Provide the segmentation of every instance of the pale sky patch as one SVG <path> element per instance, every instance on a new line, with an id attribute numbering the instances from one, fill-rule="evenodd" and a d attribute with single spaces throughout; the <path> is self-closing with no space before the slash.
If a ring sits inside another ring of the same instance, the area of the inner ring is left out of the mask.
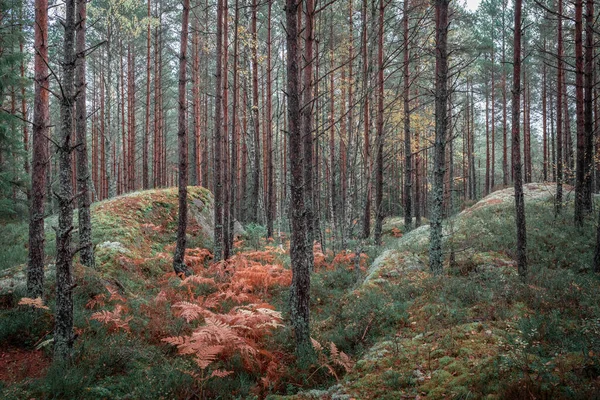
<path id="1" fill-rule="evenodd" d="M 472 12 L 473 11 L 475 11 L 478 7 L 481 1 L 482 0 L 465 0 L 466 9 Z"/>

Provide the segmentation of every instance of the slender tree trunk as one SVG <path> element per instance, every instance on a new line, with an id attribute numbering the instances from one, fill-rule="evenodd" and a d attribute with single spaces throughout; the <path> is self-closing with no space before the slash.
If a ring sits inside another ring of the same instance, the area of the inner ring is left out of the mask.
<path id="1" fill-rule="evenodd" d="M 542 136 L 543 152 L 543 169 L 542 174 L 544 182 L 548 181 L 548 143 L 547 120 L 547 77 L 546 66 L 547 65 L 543 64 L 542 69 L 542 130 L 543 138 Z M 546 51 L 546 41 L 544 38 L 544 51 Z"/>
<path id="2" fill-rule="evenodd" d="M 272 100 L 272 79 L 271 75 L 272 71 L 271 58 L 271 36 L 272 32 L 271 21 L 272 1 L 268 0 L 267 29 L 267 66 L 266 77 L 267 81 L 266 86 L 266 104 L 267 122 L 265 127 L 267 139 L 267 145 L 265 150 L 267 157 L 267 202 L 266 206 L 267 222 L 267 235 L 269 238 L 273 237 L 273 224 L 276 212 L 276 191 L 274 179 L 273 144 L 273 136 L 272 127 L 273 123 Z"/>
<path id="3" fill-rule="evenodd" d="M 192 81 L 193 85 L 192 89 L 193 105 L 193 120 L 192 167 L 192 173 L 191 180 L 194 185 L 202 185 L 201 178 L 201 170 L 202 156 L 200 142 L 201 144 L 201 107 L 200 84 L 200 58 L 199 19 L 197 15 L 194 18 L 192 36 L 193 66 L 192 64 Z"/>
<path id="4" fill-rule="evenodd" d="M 26 84 L 21 84 L 21 115 L 23 119 L 22 127 L 23 133 L 23 144 L 24 158 L 23 165 L 25 174 L 30 175 L 29 152 L 29 139 L 27 107 Z M 19 43 L 19 49 L 22 54 L 24 51 L 25 27 L 23 26 Z M 25 59 L 21 58 L 20 75 L 22 81 L 25 82 Z M 28 203 L 31 201 L 31 190 L 27 188 L 25 190 Z M 21 9 L 21 19 L 23 19 L 23 9 Z"/>
<path id="5" fill-rule="evenodd" d="M 584 151 L 584 164 L 583 197 L 582 205 L 585 214 L 591 214 L 593 205 L 592 200 L 593 184 L 594 144 L 595 134 L 594 136 L 593 101 L 594 77 L 594 49 L 595 45 L 594 38 L 594 0 L 586 0 L 586 41 L 585 46 L 584 87 L 584 134 L 585 138 Z"/>
<path id="6" fill-rule="evenodd" d="M 526 235 L 525 205 L 524 200 L 522 174 L 521 154 L 520 147 L 520 107 L 521 85 L 521 30 L 522 0 L 515 0 L 514 39 L 513 72 L 512 107 L 512 162 L 514 175 L 515 204 L 517 236 L 517 262 L 519 274 L 524 280 L 527 274 Z"/>
<path id="7" fill-rule="evenodd" d="M 290 252 L 293 277 L 290 298 L 290 317 L 296 344 L 296 352 L 300 365 L 308 366 L 314 357 L 310 334 L 309 315 L 310 293 L 310 273 L 311 267 L 307 253 L 312 253 L 312 248 L 308 247 L 304 200 L 305 202 L 303 171 L 302 164 L 308 161 L 302 158 L 302 134 L 300 130 L 300 105 L 298 59 L 298 28 L 297 23 L 298 3 L 294 0 L 286 0 L 285 10 L 286 14 L 287 72 L 288 139 L 289 147 L 288 154 L 290 162 L 291 182 L 290 189 L 291 197 L 290 218 L 292 231 L 291 236 Z"/>
<path id="8" fill-rule="evenodd" d="M 222 140 L 221 136 L 222 118 L 222 77 L 223 31 L 223 2 L 228 0 L 218 0 L 217 5 L 217 26 L 216 33 L 217 37 L 216 41 L 217 53 L 215 81 L 216 81 L 215 98 L 214 135 L 213 139 L 214 147 L 214 173 L 213 177 L 214 185 L 214 261 L 220 261 L 223 257 L 223 197 L 222 166 Z"/>
<path id="9" fill-rule="evenodd" d="M 334 52 L 333 19 L 330 14 L 330 62 L 329 81 L 330 79 L 329 96 L 330 109 L 329 116 L 329 129 L 330 133 L 329 146 L 329 153 L 330 158 L 329 175 L 327 182 L 329 182 L 329 201 L 330 221 L 332 237 L 332 245 L 335 245 L 335 240 L 337 225 L 337 196 L 336 175 L 335 171 L 336 167 L 335 154 L 335 98 L 335 87 L 334 83 L 335 79 Z"/>
<path id="10" fill-rule="evenodd" d="M 86 83 L 85 71 L 86 69 L 86 60 L 85 56 L 86 44 L 85 34 L 86 26 L 86 0 L 77 0 L 77 21 L 76 44 L 77 62 L 75 76 L 77 94 L 76 106 L 77 176 L 78 208 L 80 259 L 82 264 L 91 268 L 95 267 L 95 262 L 92 244 L 92 232 L 90 206 L 91 201 L 89 188 L 90 176 L 88 165 L 87 138 Z"/>
<path id="11" fill-rule="evenodd" d="M 365 203 L 363 216 L 362 235 L 363 240 L 369 238 L 370 234 L 371 200 L 371 195 L 370 140 L 370 123 L 369 119 L 370 115 L 369 103 L 370 97 L 370 87 L 369 66 L 370 62 L 367 53 L 367 0 L 363 0 L 362 12 L 362 46 L 363 68 L 363 109 L 364 115 L 363 119 L 364 127 L 364 165 L 363 165 L 365 184 Z"/>
<path id="12" fill-rule="evenodd" d="M 584 208 L 585 177 L 586 173 L 585 156 L 586 137 L 584 122 L 584 66 L 583 43 L 583 0 L 575 0 L 575 67 L 576 71 L 575 75 L 576 97 L 576 130 L 577 144 L 576 167 L 575 197 L 574 218 L 575 225 L 582 227 L 584 216 L 588 212 Z"/>
<path id="13" fill-rule="evenodd" d="M 378 101 L 377 124 L 377 143 L 376 188 L 375 200 L 376 216 L 374 234 L 375 243 L 380 246 L 381 242 L 383 219 L 383 186 L 384 154 L 384 134 L 383 130 L 384 120 L 383 114 L 384 110 L 384 75 L 383 52 L 384 24 L 384 10 L 385 12 L 384 0 L 380 0 L 379 3 L 378 60 Z"/>
<path id="14" fill-rule="evenodd" d="M 303 149 L 304 161 L 302 166 L 304 173 L 304 193 L 305 199 L 303 203 L 304 209 L 306 235 L 307 245 L 306 256 L 308 257 L 307 264 L 312 267 L 313 263 L 312 254 L 313 245 L 316 226 L 315 221 L 315 190 L 313 176 L 313 168 L 314 160 L 319 158 L 313 156 L 313 110 L 314 106 L 313 97 L 313 90 L 317 90 L 317 84 L 313 89 L 313 58 L 314 30 L 313 26 L 314 22 L 314 0 L 306 0 L 306 25 L 304 28 L 305 47 L 304 84 L 303 101 L 301 109 L 301 116 L 302 120 L 300 126 L 302 133 Z M 292 124 L 291 117 L 290 104 L 288 101 L 288 124 Z"/>
<path id="15" fill-rule="evenodd" d="M 489 128 L 490 124 L 489 117 L 489 87 L 486 87 L 486 107 L 485 111 L 486 125 L 486 163 L 485 176 L 485 180 L 484 197 L 490 192 L 490 135 Z"/>
<path id="16" fill-rule="evenodd" d="M 441 274 L 443 269 L 442 234 L 442 218 L 445 145 L 447 138 L 447 112 L 448 90 L 447 86 L 448 72 L 447 40 L 448 26 L 448 10 L 449 0 L 435 0 L 436 39 L 436 62 L 435 115 L 434 169 L 433 173 L 434 177 L 432 192 L 431 218 L 429 259 L 430 269 L 436 275 Z"/>
<path id="17" fill-rule="evenodd" d="M 185 263 L 186 235 L 187 221 L 187 196 L 188 174 L 188 133 L 186 117 L 187 111 L 186 86 L 187 49 L 188 35 L 188 24 L 190 4 L 189 0 L 184 0 L 183 4 L 181 37 L 180 42 L 179 69 L 178 98 L 179 107 L 178 122 L 179 167 L 179 194 L 178 204 L 179 208 L 176 246 L 173 259 L 173 267 L 176 274 L 182 274 L 189 275 L 190 271 Z"/>
<path id="18" fill-rule="evenodd" d="M 251 214 L 251 221 L 258 222 L 260 175 L 260 141 L 259 118 L 259 101 L 258 78 L 258 62 L 257 49 L 258 45 L 257 26 L 257 0 L 252 0 L 252 16 L 251 31 L 253 40 L 252 45 L 252 118 L 254 134 L 254 167 L 252 171 L 252 177 L 253 185 L 252 189 L 250 210 Z"/>
<path id="19" fill-rule="evenodd" d="M 495 80 L 495 47 L 492 42 L 491 57 L 491 122 L 491 162 L 490 183 L 489 188 L 490 192 L 494 190 L 495 182 L 495 166 L 496 160 L 495 156 L 496 150 L 495 125 L 496 121 L 495 112 L 495 91 L 496 87 Z M 491 37 L 494 39 L 494 36 Z"/>
<path id="20" fill-rule="evenodd" d="M 45 258 L 44 245 L 45 241 L 44 220 L 44 214 L 46 195 L 47 171 L 49 160 L 49 143 L 48 139 L 49 129 L 49 87 L 48 60 L 48 0 L 35 0 L 34 49 L 35 49 L 34 64 L 35 76 L 34 81 L 35 87 L 32 138 L 33 153 L 32 158 L 32 178 L 29 230 L 29 256 L 27 274 L 27 293 L 30 298 L 42 297 L 44 284 L 44 264 Z"/>
<path id="21" fill-rule="evenodd" d="M 58 150 L 59 156 L 59 192 L 57 196 L 59 205 L 58 228 L 56 235 L 56 308 L 54 338 L 54 357 L 58 360 L 65 360 L 70 358 L 74 339 L 73 326 L 73 287 L 72 266 L 73 250 L 71 246 L 71 235 L 73 228 L 73 197 L 71 156 L 73 148 L 71 141 L 71 137 L 73 130 L 74 73 L 75 65 L 74 49 L 75 29 L 75 0 L 66 0 L 65 5 L 64 36 L 63 58 L 60 106 L 60 112 L 61 126 Z"/>
<path id="22" fill-rule="evenodd" d="M 143 141 L 142 172 L 142 183 L 143 189 L 149 189 L 149 150 L 150 128 L 150 93 L 151 71 L 151 25 L 149 20 L 147 28 L 147 48 L 146 71 L 146 96 L 145 119 L 145 131 Z M 148 0 L 147 5 L 147 16 L 150 20 L 151 14 L 151 0 Z"/>
<path id="23" fill-rule="evenodd" d="M 239 76 L 238 71 L 238 59 L 239 43 L 238 36 L 239 14 L 239 1 L 235 0 L 234 31 L 233 89 L 232 119 L 231 128 L 231 154 L 230 163 L 229 202 L 228 239 L 228 248 L 233 250 L 233 245 L 236 211 L 235 205 L 236 201 L 236 189 L 238 166 L 238 131 L 237 127 L 238 115 L 238 80 Z"/>
<path id="24" fill-rule="evenodd" d="M 129 42 L 129 52 L 130 56 L 128 74 L 129 83 L 128 88 L 128 106 L 129 116 L 128 120 L 129 124 L 128 151 L 128 156 L 129 160 L 127 165 L 129 178 L 128 185 L 128 191 L 134 191 L 136 188 L 136 130 L 135 111 L 135 95 L 136 91 L 135 86 L 135 51 L 131 51 L 131 42 Z"/>
<path id="25" fill-rule="evenodd" d="M 229 80 L 228 76 L 229 60 L 228 26 L 229 22 L 229 11 L 228 0 L 223 0 L 223 42 L 222 69 L 223 95 L 222 99 L 223 103 L 223 114 L 222 123 L 223 127 L 221 151 L 222 151 L 222 169 L 218 172 L 222 175 L 223 193 L 223 259 L 227 260 L 230 256 L 229 228 L 230 193 L 229 176 L 229 150 L 228 146 L 229 136 Z"/>
<path id="26" fill-rule="evenodd" d="M 353 149 L 354 125 L 354 85 L 355 85 L 353 69 L 354 61 L 354 44 L 353 21 L 353 0 L 348 0 L 349 9 L 348 28 L 349 34 L 348 63 L 348 146 L 347 144 L 348 154 L 357 147 L 355 145 Z M 343 221 L 344 219 L 343 228 L 342 241 L 344 242 L 347 235 L 347 231 L 351 229 L 351 223 L 353 215 L 351 211 L 352 197 L 346 192 L 342 209 Z M 345 185 L 350 189 L 353 176 L 350 172 L 350 158 L 349 156 L 344 168 L 348 171 Z M 354 161 L 357 158 L 353 157 Z"/>
<path id="27" fill-rule="evenodd" d="M 557 215 L 562 213 L 563 181 L 563 117 L 563 87 L 564 75 L 563 60 L 564 55 L 563 44 L 563 25 L 562 21 L 563 5 L 563 0 L 558 0 L 558 11 L 557 15 L 558 21 L 557 37 L 558 47 L 557 88 L 557 93 L 556 110 L 557 114 L 556 125 L 556 186 L 555 212 Z"/>
<path id="28" fill-rule="evenodd" d="M 506 35 L 505 22 L 506 0 L 502 0 L 502 87 L 503 109 L 503 159 L 502 163 L 503 173 L 503 185 L 508 186 L 509 179 L 508 154 L 507 119 L 507 94 L 506 71 Z"/>

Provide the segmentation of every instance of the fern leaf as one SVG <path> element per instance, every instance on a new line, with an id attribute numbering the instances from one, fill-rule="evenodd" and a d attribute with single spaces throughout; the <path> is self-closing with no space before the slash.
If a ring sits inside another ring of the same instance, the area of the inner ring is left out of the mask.
<path id="1" fill-rule="evenodd" d="M 49 310 L 49 307 L 45 306 L 40 296 L 34 299 L 25 297 L 19 301 L 18 305 L 21 305 L 30 306 L 34 308 L 46 310 Z"/>

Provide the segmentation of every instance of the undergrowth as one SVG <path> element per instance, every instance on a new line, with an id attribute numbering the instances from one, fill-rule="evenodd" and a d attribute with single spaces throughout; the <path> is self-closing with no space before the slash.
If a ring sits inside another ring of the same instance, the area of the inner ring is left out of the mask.
<path id="1" fill-rule="evenodd" d="M 312 338 L 318 357 L 313 365 L 300 371 L 295 365 L 292 333 L 287 324 L 291 273 L 287 239 L 283 233 L 274 241 L 265 241 L 262 226 L 254 226 L 235 242 L 234 258 L 215 264 L 198 224 L 191 223 L 191 242 L 203 245 L 187 249 L 186 261 L 195 274 L 183 280 L 171 272 L 176 196 L 162 194 L 122 199 L 117 213 L 110 202 L 100 204 L 93 223 L 100 226 L 98 244 L 109 241 L 125 244 L 96 248 L 100 267 L 95 272 L 76 264 L 75 323 L 77 338 L 72 364 L 53 364 L 42 378 L 28 380 L 0 388 L 0 396 L 9 399 L 32 398 L 124 398 L 157 399 L 164 398 L 211 399 L 283 397 L 297 399 L 348 396 L 359 399 L 442 398 L 580 399 L 600 397 L 600 279 L 587 271 L 593 248 L 594 222 L 588 221 L 582 230 L 572 227 L 568 207 L 565 216 L 555 220 L 550 203 L 540 201 L 527 203 L 530 274 L 525 284 L 518 278 L 513 260 L 514 230 L 510 204 L 494 204 L 472 209 L 455 220 L 452 239 L 447 235 L 446 250 L 454 245 L 455 263 L 447 263 L 443 277 L 433 277 L 426 271 L 427 249 L 422 230 L 406 234 L 399 223 L 389 224 L 385 241 L 400 243 L 377 268 L 368 267 L 381 250 L 366 241 L 349 241 L 343 251 L 340 244 L 329 239 L 326 251 L 317 243 L 311 290 Z M 0 311 L 0 342 L 23 349 L 41 348 L 51 356 L 53 295 L 44 304 L 22 299 L 24 292 L 17 288 Z M 47 283 L 47 294 L 54 291 L 52 276 Z M 34 305 L 50 307 L 29 311 Z"/>

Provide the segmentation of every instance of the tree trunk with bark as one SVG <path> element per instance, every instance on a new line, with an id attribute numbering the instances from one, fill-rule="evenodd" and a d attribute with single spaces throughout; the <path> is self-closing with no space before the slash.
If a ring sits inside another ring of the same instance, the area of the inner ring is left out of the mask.
<path id="1" fill-rule="evenodd" d="M 43 297 L 45 253 L 44 249 L 45 237 L 44 224 L 46 192 L 47 170 L 49 159 L 49 143 L 48 139 L 49 129 L 49 99 L 48 49 L 48 0 L 35 0 L 34 49 L 35 90 L 32 135 L 32 177 L 29 229 L 29 256 L 27 272 L 27 293 L 30 298 Z"/>
<path id="2" fill-rule="evenodd" d="M 179 67 L 178 98 L 179 107 L 178 122 L 179 171 L 179 176 L 178 207 L 179 206 L 176 246 L 173 259 L 173 267 L 176 274 L 182 274 L 189 275 L 190 272 L 185 262 L 187 216 L 188 212 L 187 205 L 188 165 L 188 133 L 186 117 L 187 111 L 186 86 L 187 50 L 188 34 L 188 24 L 190 4 L 188 0 L 183 1 L 182 26 L 180 44 Z"/>
<path id="3" fill-rule="evenodd" d="M 383 217 L 383 190 L 384 150 L 384 134 L 383 130 L 384 126 L 384 74 L 383 51 L 384 27 L 384 17 L 385 9 L 384 0 L 379 0 L 378 45 L 378 96 L 377 125 L 377 137 L 376 141 L 377 145 L 376 176 L 375 182 L 376 186 L 375 201 L 376 217 L 375 221 L 374 238 L 377 245 L 381 244 Z"/>
<path id="4" fill-rule="evenodd" d="M 86 0 L 77 0 L 77 13 L 76 52 L 77 56 L 75 77 L 77 94 L 76 105 L 76 136 L 77 146 L 76 150 L 77 166 L 78 218 L 79 232 L 80 260 L 83 265 L 91 268 L 95 268 L 95 262 L 92 241 L 92 232 L 90 206 L 91 200 L 89 186 L 91 180 L 88 167 L 87 136 L 86 83 L 86 79 L 85 75 L 86 65 L 85 53 L 86 49 Z"/>
<path id="5" fill-rule="evenodd" d="M 526 278 L 527 272 L 526 239 L 526 228 L 525 211 L 520 143 L 520 112 L 521 84 L 521 28 L 522 0 L 515 0 L 514 33 L 513 76 L 512 103 L 512 161 L 514 177 L 515 203 L 515 216 L 517 235 L 517 260 L 518 272 L 522 279 Z"/>
<path id="6" fill-rule="evenodd" d="M 59 188 L 57 196 L 59 209 L 58 218 L 58 228 L 56 234 L 56 306 L 54 338 L 54 359 L 63 361 L 70 358 L 74 340 L 73 323 L 73 292 L 72 259 L 74 253 L 71 244 L 73 225 L 73 196 L 72 177 L 73 173 L 71 159 L 73 148 L 71 141 L 73 129 L 73 104 L 75 97 L 73 84 L 74 80 L 75 59 L 74 54 L 75 24 L 75 0 L 66 0 L 65 7 L 63 56 L 60 107 L 60 136 L 58 142 L 59 170 Z"/>
<path id="7" fill-rule="evenodd" d="M 220 261 L 223 257 L 223 197 L 222 166 L 222 140 L 221 136 L 222 120 L 222 74 L 223 30 L 223 2 L 228 0 L 218 0 L 217 5 L 217 16 L 216 43 L 217 53 L 215 81 L 216 85 L 215 94 L 214 135 L 213 139 L 214 151 L 214 166 L 213 168 L 214 192 L 214 261 Z"/>
<path id="8" fill-rule="evenodd" d="M 447 36 L 448 32 L 448 10 L 449 0 L 435 0 L 436 45 L 435 52 L 436 56 L 435 111 L 435 128 L 433 185 L 432 189 L 430 235 L 429 263 L 431 272 L 437 275 L 441 274 L 443 269 L 442 234 L 442 220 L 445 146 L 447 138 L 447 112 L 448 90 L 447 84 L 448 76 Z"/>
<path id="9" fill-rule="evenodd" d="M 309 314 L 310 296 L 310 275 L 311 267 L 307 253 L 312 253 L 312 247 L 308 247 L 305 212 L 304 173 L 303 164 L 308 160 L 302 158 L 302 134 L 300 128 L 300 105 L 298 55 L 298 27 L 297 23 L 298 3 L 294 0 L 286 0 L 285 10 L 286 14 L 287 73 L 287 103 L 289 147 L 288 154 L 290 165 L 291 180 L 290 191 L 291 198 L 290 217 L 292 231 L 291 235 L 290 252 L 293 277 L 290 298 L 290 317 L 296 344 L 296 353 L 300 365 L 308 366 L 314 358 L 314 353 L 310 336 Z"/>

